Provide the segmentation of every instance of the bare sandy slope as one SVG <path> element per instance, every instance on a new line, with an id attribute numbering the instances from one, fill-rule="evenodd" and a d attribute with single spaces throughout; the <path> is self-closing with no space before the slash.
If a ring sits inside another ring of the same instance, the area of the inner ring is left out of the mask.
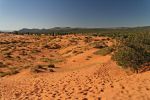
<path id="1" fill-rule="evenodd" d="M 90 52 L 86 53 L 80 55 L 76 58 L 68 59 L 71 60 L 67 63 L 61 66 L 67 65 L 63 69 L 58 69 L 58 72 L 52 73 L 48 73 L 32 74 L 27 70 L 24 71 L 19 74 L 12 76 L 5 77 L 0 79 L 0 94 L 1 100 L 66 100 L 64 99 L 73 100 L 77 99 L 82 100 L 88 100 L 86 99 L 93 100 L 145 100 L 149 100 L 150 98 L 150 83 L 150 77 L 149 79 L 150 72 L 146 72 L 146 73 L 132 75 L 128 76 L 123 70 L 119 69 L 117 65 L 113 62 L 110 60 L 110 56 L 100 57 L 92 55 L 92 51 L 94 51 L 95 50 L 91 50 Z M 91 61 L 86 61 L 82 62 L 84 56 L 88 54 L 88 56 L 91 51 L 92 56 Z M 71 62 L 76 64 L 72 65 L 70 61 L 79 58 L 81 62 L 80 63 L 76 62 Z M 78 67 L 74 68 L 76 67 L 73 65 L 78 65 Z M 99 60 L 102 63 L 98 63 Z"/>

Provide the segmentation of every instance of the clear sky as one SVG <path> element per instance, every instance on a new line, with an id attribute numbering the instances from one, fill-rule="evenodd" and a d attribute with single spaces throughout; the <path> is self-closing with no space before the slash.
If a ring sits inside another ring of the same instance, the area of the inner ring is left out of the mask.
<path id="1" fill-rule="evenodd" d="M 58 26 L 59 27 L 114 27 L 135 26 L 145 26 L 150 25 L 150 0 L 0 0 L 0 30 L 14 30 L 24 28 L 50 28 Z"/>

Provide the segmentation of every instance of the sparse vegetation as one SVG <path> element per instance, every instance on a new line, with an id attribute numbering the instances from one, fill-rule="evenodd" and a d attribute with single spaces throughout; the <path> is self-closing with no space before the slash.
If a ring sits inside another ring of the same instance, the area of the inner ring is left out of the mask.
<path id="1" fill-rule="evenodd" d="M 51 44 L 47 44 L 43 47 L 50 49 L 60 49 L 62 47 L 58 44 L 54 43 L 49 43 Z"/>

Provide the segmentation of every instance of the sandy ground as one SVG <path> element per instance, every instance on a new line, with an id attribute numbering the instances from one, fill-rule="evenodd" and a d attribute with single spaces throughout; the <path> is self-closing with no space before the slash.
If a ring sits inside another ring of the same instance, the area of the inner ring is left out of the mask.
<path id="1" fill-rule="evenodd" d="M 65 61 L 56 64 L 57 68 L 54 70 L 57 72 L 47 73 L 31 73 L 29 69 L 25 69 L 23 70 L 18 74 L 4 77 L 0 78 L 0 100 L 150 100 L 150 72 L 146 72 L 138 74 L 128 74 L 122 69 L 117 66 L 116 63 L 111 60 L 111 55 L 103 56 L 96 55 L 92 54 L 98 49 L 90 48 L 86 50 L 82 53 L 81 54 L 73 55 L 64 54 L 67 50 L 73 49 L 76 46 L 71 46 L 63 49 L 58 52 L 60 54 L 64 56 L 62 57 L 66 57 Z M 39 55 L 35 56 L 39 57 L 40 53 Z M 86 45 L 82 45 L 80 46 L 84 46 Z M 81 44 L 83 44 L 82 41 Z"/>

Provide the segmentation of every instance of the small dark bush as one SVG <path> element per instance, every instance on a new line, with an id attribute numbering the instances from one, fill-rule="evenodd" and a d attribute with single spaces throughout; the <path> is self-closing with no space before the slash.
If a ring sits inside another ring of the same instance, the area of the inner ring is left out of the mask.
<path id="1" fill-rule="evenodd" d="M 1 62 L 0 63 L 0 68 L 6 67 L 6 65 Z"/>
<path id="2" fill-rule="evenodd" d="M 48 67 L 51 68 L 55 68 L 55 65 L 53 64 L 49 64 Z"/>
<path id="3" fill-rule="evenodd" d="M 102 48 L 109 47 L 102 41 L 98 41 L 100 42 L 96 42 L 92 43 L 92 46 L 95 48 L 101 49 Z"/>
<path id="4" fill-rule="evenodd" d="M 31 72 L 37 73 L 44 72 L 53 72 L 55 71 L 51 68 L 55 68 L 55 65 L 51 64 L 47 65 L 38 65 L 31 68 Z"/>
<path id="5" fill-rule="evenodd" d="M 50 43 L 52 44 L 47 44 L 43 47 L 50 49 L 60 49 L 62 47 L 60 45 L 55 43 Z"/>
<path id="6" fill-rule="evenodd" d="M 86 38 L 85 36 L 84 42 L 87 43 L 91 42 L 92 41 L 92 37 L 88 36 Z"/>

